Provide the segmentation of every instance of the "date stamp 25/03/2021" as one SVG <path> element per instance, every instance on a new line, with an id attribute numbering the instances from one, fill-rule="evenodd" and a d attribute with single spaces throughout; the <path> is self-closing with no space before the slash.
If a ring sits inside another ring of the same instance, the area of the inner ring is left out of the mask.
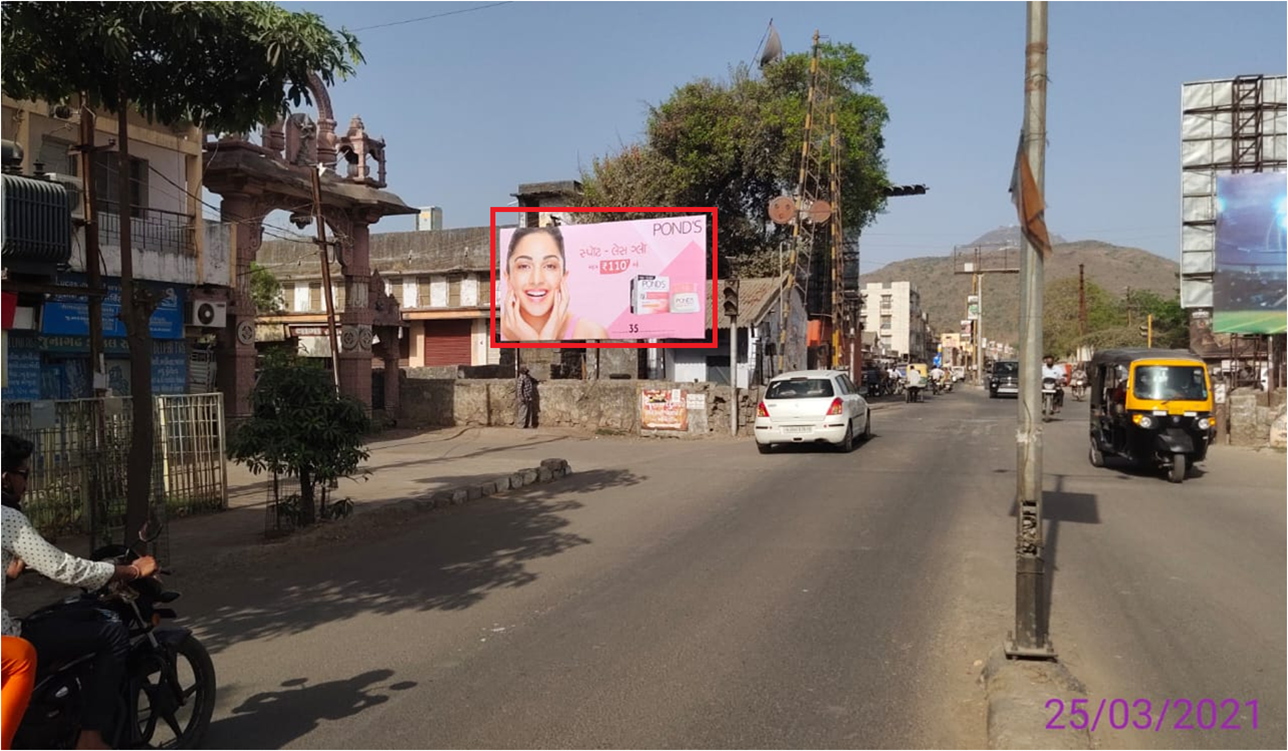
<path id="1" fill-rule="evenodd" d="M 1075 699 L 1067 703 L 1063 699 L 1051 698 L 1044 706 L 1054 714 L 1045 727 L 1050 730 L 1067 729 L 1095 731 L 1104 723 L 1114 730 L 1136 729 L 1160 732 L 1165 728 L 1180 731 L 1241 730 L 1258 728 L 1258 700 L 1241 702 L 1235 699 L 1166 699 L 1160 705 L 1147 698 L 1133 699 L 1100 699 L 1097 703 L 1087 699 Z"/>

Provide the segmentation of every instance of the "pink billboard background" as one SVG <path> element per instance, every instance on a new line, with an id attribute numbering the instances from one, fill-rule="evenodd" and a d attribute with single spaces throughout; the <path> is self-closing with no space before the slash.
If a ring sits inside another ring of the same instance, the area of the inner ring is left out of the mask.
<path id="1" fill-rule="evenodd" d="M 569 314 L 598 323 L 606 328 L 611 339 L 644 339 L 659 338 L 702 339 L 705 335 L 705 311 L 709 305 L 709 284 L 706 280 L 706 229 L 711 217 L 704 215 L 560 226 L 564 242 Z M 497 259 L 499 267 L 494 304 L 499 307 L 506 298 L 506 271 L 509 243 L 516 229 L 511 228 L 498 231 Z"/>

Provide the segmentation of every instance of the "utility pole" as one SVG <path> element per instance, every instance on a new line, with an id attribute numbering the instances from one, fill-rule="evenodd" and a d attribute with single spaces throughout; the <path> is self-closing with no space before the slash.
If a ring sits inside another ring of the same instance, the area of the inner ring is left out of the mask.
<path id="1" fill-rule="evenodd" d="M 1040 358 L 1043 335 L 1042 329 L 1044 257 L 1026 232 L 1021 232 L 1020 392 L 1018 401 L 1017 470 L 1016 593 L 1015 629 L 1005 646 L 1007 656 L 1052 659 L 1057 655 L 1049 640 L 1046 610 L 1042 505 L 1042 435 L 1038 420 L 1041 410 L 1041 383 Z M 1039 195 L 1043 193 L 1046 128 L 1047 46 L 1047 2 L 1031 0 L 1027 4 L 1027 35 L 1025 84 L 1024 149 Z"/>
<path id="2" fill-rule="evenodd" d="M 731 363 L 730 374 L 731 398 L 731 435 L 736 437 L 738 432 L 738 415 L 739 411 L 738 388 L 738 346 L 737 319 L 736 315 L 730 318 L 730 359 Z"/>
<path id="3" fill-rule="evenodd" d="M 339 350 L 332 287 L 330 264 L 321 196 L 321 165 L 311 171 L 314 213 L 317 235 L 316 241 L 319 247 L 324 296 L 333 371 L 333 380 L 338 393 L 340 390 L 340 373 Z"/>
<path id="4" fill-rule="evenodd" d="M 977 313 L 974 330 L 975 336 L 978 380 L 981 386 L 985 385 L 984 374 L 984 369 L 986 362 L 983 335 L 983 287 L 985 276 L 982 272 L 976 276 L 978 281 L 976 293 L 977 301 Z"/>
<path id="5" fill-rule="evenodd" d="M 982 334 L 983 307 L 983 288 L 984 278 L 989 274 L 1019 274 L 1021 269 L 1011 267 L 1009 253 L 1004 251 L 1001 264 L 988 268 L 984 267 L 984 256 L 977 246 L 973 251 L 973 260 L 960 264 L 963 268 L 958 268 L 957 258 L 961 255 L 954 250 L 954 274 L 970 274 L 972 278 L 971 296 L 976 298 L 976 316 L 972 323 L 971 331 L 974 338 L 974 346 L 970 353 L 974 362 L 976 384 L 982 387 L 987 383 L 984 375 L 985 353 Z"/>
<path id="6" fill-rule="evenodd" d="M 1147 348 L 1152 348 L 1152 313 L 1147 315 Z"/>
<path id="7" fill-rule="evenodd" d="M 1086 336 L 1087 314 L 1085 290 L 1084 264 L 1079 263 L 1079 335 L 1080 339 Z"/>
<path id="8" fill-rule="evenodd" d="M 96 292 L 102 289 L 100 250 L 94 179 L 95 132 L 95 114 L 89 109 L 87 92 L 80 92 L 80 140 L 79 151 L 85 233 L 86 256 L 85 261 L 88 287 Z M 96 399 L 105 396 L 106 387 L 102 309 L 103 296 L 98 295 L 88 295 L 88 314 L 91 384 L 92 392 Z"/>

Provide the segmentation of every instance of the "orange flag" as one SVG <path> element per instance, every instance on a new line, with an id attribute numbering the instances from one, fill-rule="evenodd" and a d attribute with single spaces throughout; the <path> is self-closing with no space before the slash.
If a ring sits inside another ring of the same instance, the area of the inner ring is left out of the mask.
<path id="1" fill-rule="evenodd" d="M 1021 231 L 1038 250 L 1044 258 L 1049 257 L 1052 248 L 1044 217 L 1045 206 L 1030 165 L 1025 147 L 1025 138 L 1022 132 L 1016 158 L 1011 184 L 1009 190 L 1017 209 Z"/>

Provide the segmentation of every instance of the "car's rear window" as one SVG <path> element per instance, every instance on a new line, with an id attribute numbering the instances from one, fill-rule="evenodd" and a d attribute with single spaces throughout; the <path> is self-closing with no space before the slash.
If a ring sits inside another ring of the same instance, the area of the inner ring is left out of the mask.
<path id="1" fill-rule="evenodd" d="M 995 375 L 1012 375 L 1018 373 L 1018 362 L 999 362 L 995 365 L 994 372 Z"/>
<path id="2" fill-rule="evenodd" d="M 801 378 L 771 382 L 766 395 L 766 399 L 820 398 L 833 397 L 834 391 L 830 379 Z"/>

